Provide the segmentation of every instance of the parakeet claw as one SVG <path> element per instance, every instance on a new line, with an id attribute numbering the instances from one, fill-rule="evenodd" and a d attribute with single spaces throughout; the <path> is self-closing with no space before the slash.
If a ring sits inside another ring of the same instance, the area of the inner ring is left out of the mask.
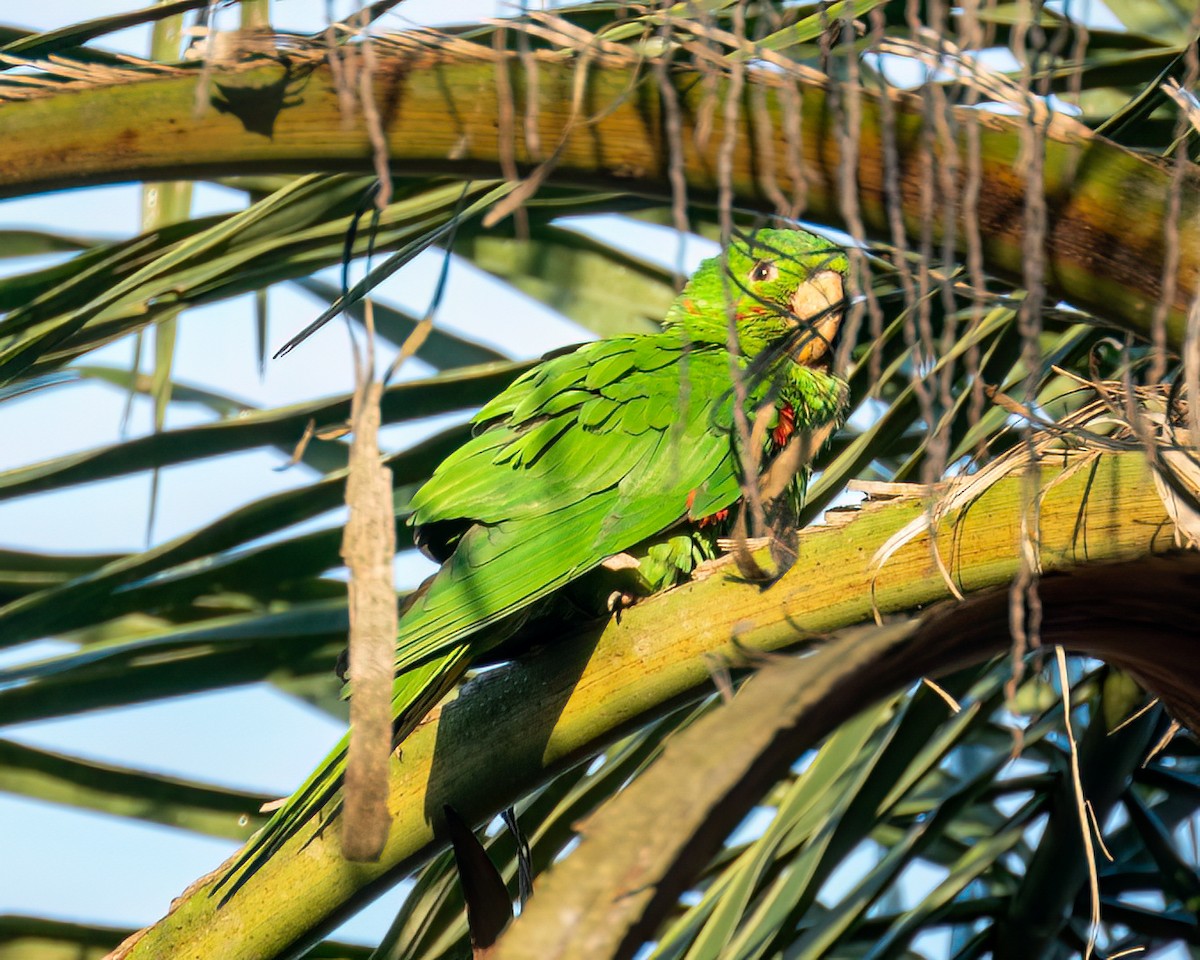
<path id="1" fill-rule="evenodd" d="M 638 598 L 633 594 L 620 590 L 611 592 L 607 600 L 606 606 L 610 613 L 618 613 L 632 606 L 636 603 Z"/>

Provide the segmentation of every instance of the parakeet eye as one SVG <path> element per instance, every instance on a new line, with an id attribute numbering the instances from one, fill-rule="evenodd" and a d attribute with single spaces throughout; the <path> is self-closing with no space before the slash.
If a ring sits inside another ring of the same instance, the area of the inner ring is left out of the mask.
<path id="1" fill-rule="evenodd" d="M 753 267 L 750 273 L 750 280 L 753 282 L 770 282 L 777 278 L 778 274 L 778 270 L 775 264 L 770 261 L 758 261 Z"/>

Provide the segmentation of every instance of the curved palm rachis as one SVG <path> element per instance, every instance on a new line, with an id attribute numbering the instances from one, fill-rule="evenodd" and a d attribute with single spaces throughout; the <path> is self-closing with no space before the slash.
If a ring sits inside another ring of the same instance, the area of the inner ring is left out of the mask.
<path id="1" fill-rule="evenodd" d="M 702 264 L 670 308 L 662 332 L 593 342 L 539 364 L 478 412 L 476 435 L 445 460 L 411 501 L 416 540 L 443 565 L 400 618 L 393 711 L 400 740 L 451 689 L 471 662 L 508 634 L 489 625 L 511 623 L 545 597 L 623 552 L 641 553 L 648 588 L 667 586 L 710 551 L 723 524 L 705 520 L 724 516 L 741 500 L 744 465 L 770 459 L 795 432 L 824 433 L 841 421 L 846 384 L 821 366 L 841 316 L 845 254 L 819 237 L 800 231 L 764 230 Z M 344 741 L 247 848 L 234 870 L 238 884 L 337 790 L 345 764 Z M 741 396 L 748 418 L 769 417 L 757 457 L 740 450 L 734 410 Z M 791 481 L 791 495 L 797 501 L 803 494 L 806 468 Z"/>

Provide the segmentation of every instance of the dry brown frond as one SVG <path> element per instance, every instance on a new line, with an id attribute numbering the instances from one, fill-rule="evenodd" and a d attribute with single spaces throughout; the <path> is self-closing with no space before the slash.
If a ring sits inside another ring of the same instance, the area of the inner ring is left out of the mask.
<path id="1" fill-rule="evenodd" d="M 128 66 L 78 62 L 55 54 L 43 59 L 31 59 L 0 52 L 0 64 L 37 71 L 33 73 L 19 73 L 7 72 L 0 77 L 0 102 L 28 100 L 69 90 L 117 85 L 148 79 L 189 75 L 190 70 L 132 57 L 120 57 Z"/>
<path id="2" fill-rule="evenodd" d="M 1153 439 L 1151 462 L 1158 491 L 1175 526 L 1181 544 L 1200 546 L 1200 459 L 1187 428 L 1187 403 L 1165 386 L 1138 386 L 1131 391 L 1119 381 L 1078 381 L 1096 394 L 1093 399 L 1057 421 L 1050 421 L 1011 398 L 997 392 L 992 398 L 1011 412 L 1028 420 L 1038 431 L 1031 444 L 1019 444 L 985 464 L 978 472 L 929 488 L 922 485 L 884 485 L 889 494 L 901 496 L 935 496 L 931 509 L 916 517 L 881 545 L 871 561 L 877 575 L 899 549 L 935 528 L 942 521 L 968 507 L 998 481 L 1046 460 L 1067 464 L 1067 468 L 1037 492 L 1039 502 L 1053 488 L 1093 462 L 1100 454 L 1143 449 L 1142 422 L 1150 427 Z M 873 485 L 859 485 L 859 489 L 873 490 Z"/>

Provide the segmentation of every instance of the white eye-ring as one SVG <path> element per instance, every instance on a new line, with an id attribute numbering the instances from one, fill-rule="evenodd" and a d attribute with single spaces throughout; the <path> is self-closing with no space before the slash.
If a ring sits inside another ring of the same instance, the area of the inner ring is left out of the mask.
<path id="1" fill-rule="evenodd" d="M 774 262 L 766 260 L 760 260 L 751 269 L 749 277 L 752 282 L 769 282 L 775 280 L 778 276 L 778 269 Z"/>

